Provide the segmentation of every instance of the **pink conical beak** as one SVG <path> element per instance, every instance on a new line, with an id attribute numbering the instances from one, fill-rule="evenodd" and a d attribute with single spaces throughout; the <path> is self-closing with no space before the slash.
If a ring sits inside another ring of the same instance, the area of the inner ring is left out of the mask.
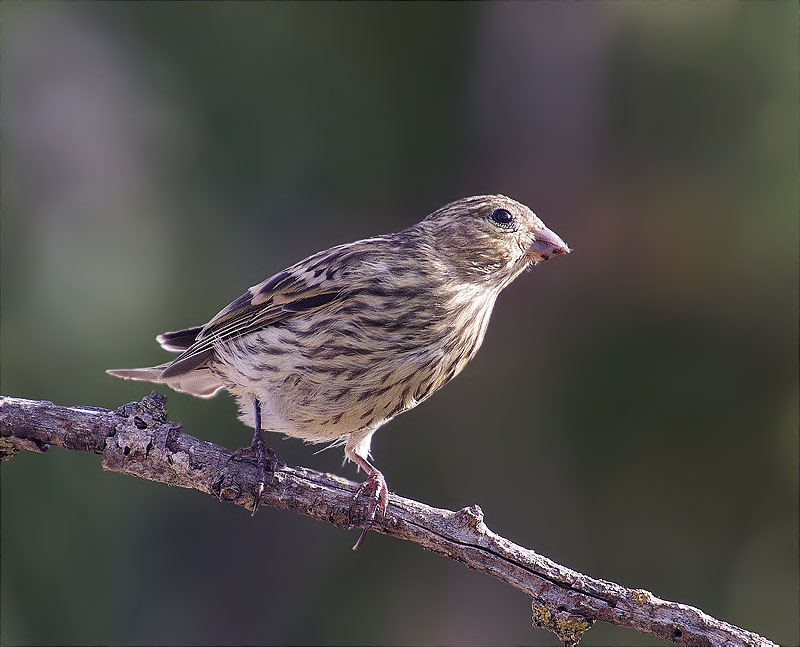
<path id="1" fill-rule="evenodd" d="M 570 249 L 567 245 L 556 233 L 545 227 L 534 232 L 535 239 L 529 248 L 529 253 L 535 262 L 547 260 L 553 256 L 570 253 Z"/>

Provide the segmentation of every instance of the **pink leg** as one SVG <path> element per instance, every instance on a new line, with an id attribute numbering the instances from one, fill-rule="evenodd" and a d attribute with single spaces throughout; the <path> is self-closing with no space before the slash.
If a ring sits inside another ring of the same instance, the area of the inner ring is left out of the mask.
<path id="1" fill-rule="evenodd" d="M 360 467 L 364 469 L 368 476 L 364 482 L 360 484 L 353 498 L 354 503 L 364 493 L 368 493 L 370 500 L 367 511 L 367 517 L 362 532 L 352 550 L 357 550 L 362 543 L 369 530 L 373 527 L 378 507 L 380 505 L 381 514 L 385 516 L 388 505 L 388 489 L 384 475 L 365 458 L 346 448 L 345 453 L 348 459 L 354 462 Z"/>

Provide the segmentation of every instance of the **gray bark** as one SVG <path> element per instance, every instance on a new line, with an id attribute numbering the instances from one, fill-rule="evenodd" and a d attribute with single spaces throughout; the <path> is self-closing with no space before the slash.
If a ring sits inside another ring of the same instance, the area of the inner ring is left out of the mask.
<path id="1" fill-rule="evenodd" d="M 768 639 L 712 617 L 695 607 L 663 600 L 642 589 L 631 589 L 574 571 L 492 532 L 485 524 L 482 511 L 476 504 L 456 511 L 435 508 L 390 493 L 387 516 L 376 520 L 374 531 L 414 542 L 420 546 L 502 580 L 532 597 L 532 625 L 550 630 L 567 645 L 574 645 L 596 620 L 603 621 L 688 646 L 732 647 L 741 645 L 774 646 Z M 138 403 L 129 403 L 114 411 L 91 407 L 64 407 L 47 402 L 0 396 L 0 458 L 7 461 L 20 451 L 44 452 L 51 446 L 101 455 L 103 468 L 174 486 L 195 489 L 252 510 L 254 502 L 253 484 L 257 479 L 257 466 L 246 460 L 229 461 L 232 453 L 219 445 L 184 434 L 181 424 L 168 421 L 164 407 L 166 397 L 154 392 Z M 261 504 L 290 510 L 348 529 L 362 523 L 366 505 L 352 503 L 357 484 L 336 476 L 298 467 L 281 466 L 262 497 Z"/>

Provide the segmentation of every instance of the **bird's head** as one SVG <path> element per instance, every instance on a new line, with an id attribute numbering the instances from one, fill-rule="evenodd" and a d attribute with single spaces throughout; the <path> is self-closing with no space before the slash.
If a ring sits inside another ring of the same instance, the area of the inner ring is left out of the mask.
<path id="1" fill-rule="evenodd" d="M 504 195 L 485 195 L 464 198 L 449 204 L 432 213 L 419 225 L 431 238 L 437 256 L 458 280 L 482 284 L 489 288 L 502 290 L 526 268 L 555 256 L 569 253 L 570 249 L 562 239 L 552 231 L 526 206 Z"/>

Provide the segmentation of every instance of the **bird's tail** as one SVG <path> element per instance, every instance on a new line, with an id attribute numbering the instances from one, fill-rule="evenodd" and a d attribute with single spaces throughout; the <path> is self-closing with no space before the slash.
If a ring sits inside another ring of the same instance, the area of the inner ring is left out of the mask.
<path id="1" fill-rule="evenodd" d="M 159 383 L 166 383 L 160 377 L 161 373 L 169 366 L 169 362 L 158 366 L 152 367 L 129 369 L 110 369 L 106 371 L 107 374 L 127 380 L 144 381 Z"/>
<path id="2" fill-rule="evenodd" d="M 166 332 L 157 336 L 157 340 L 163 349 L 173 352 L 182 352 L 188 349 L 195 342 L 203 327 L 198 325 L 197 327 L 171 332 Z"/>
<path id="3" fill-rule="evenodd" d="M 218 378 L 206 366 L 202 366 L 188 372 L 164 378 L 162 374 L 170 364 L 166 363 L 158 366 L 132 369 L 114 369 L 105 371 L 110 375 L 128 380 L 143 381 L 165 384 L 176 391 L 183 392 L 202 398 L 209 398 L 225 387 Z"/>
<path id="4" fill-rule="evenodd" d="M 218 376 L 214 375 L 206 364 L 197 364 L 178 374 L 163 376 L 164 371 L 173 365 L 169 362 L 157 366 L 131 369 L 114 369 L 105 371 L 110 375 L 128 380 L 143 381 L 165 384 L 176 391 L 188 393 L 201 398 L 209 398 L 213 396 L 224 387 Z M 157 340 L 165 350 L 176 352 L 182 352 L 190 348 L 201 331 L 202 326 L 171 332 L 167 332 L 158 336 Z"/>

